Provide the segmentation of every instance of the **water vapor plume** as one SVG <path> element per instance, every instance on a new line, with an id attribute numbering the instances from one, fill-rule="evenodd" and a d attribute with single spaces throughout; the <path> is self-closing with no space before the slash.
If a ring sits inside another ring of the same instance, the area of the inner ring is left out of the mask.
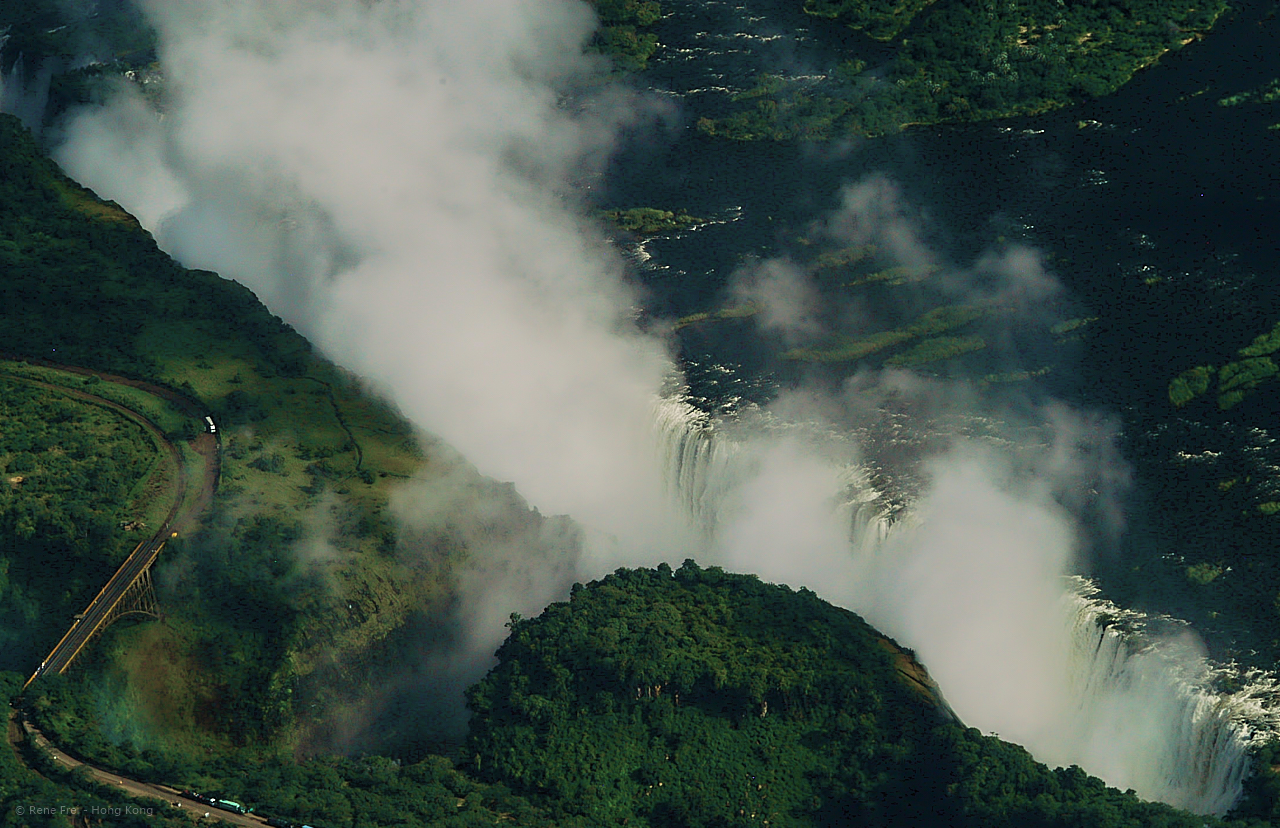
<path id="1" fill-rule="evenodd" d="M 845 187 L 842 192 L 840 209 L 827 221 L 825 230 L 832 237 L 854 245 L 876 244 L 884 247 L 900 264 L 919 270 L 931 269 L 937 265 L 937 258 L 924 239 L 929 218 L 909 204 L 897 183 L 885 175 L 873 174 Z"/>
<path id="2" fill-rule="evenodd" d="M 822 297 L 797 264 L 786 259 L 776 258 L 744 266 L 731 279 L 730 294 L 737 303 L 754 306 L 759 309 L 757 324 L 766 332 L 780 332 L 789 344 L 804 342 L 821 332 L 822 326 L 819 320 L 822 303 Z"/>
<path id="3" fill-rule="evenodd" d="M 1106 421 L 1022 392 L 996 393 L 963 376 L 924 377 L 898 369 L 865 369 L 834 393 L 800 388 L 734 431 L 731 451 L 706 418 L 684 405 L 653 405 L 672 368 L 664 344 L 630 323 L 637 298 L 623 279 L 621 260 L 581 216 L 575 189 L 599 170 L 619 133 L 650 105 L 624 91 L 600 85 L 599 61 L 583 52 L 594 22 L 585 4 L 569 0 L 344 2 L 340 0 L 147 0 L 168 77 L 163 119 L 138 111 L 138 98 L 125 93 L 71 122 L 58 159 L 83 182 L 143 215 L 163 245 L 187 265 L 217 270 L 248 285 L 339 363 L 367 378 L 416 423 L 459 451 L 482 474 L 516 486 L 482 484 L 459 470 L 404 489 L 394 509 L 405 531 L 401 554 L 431 566 L 430 555 L 454 554 L 456 634 L 442 684 L 461 686 L 488 662 L 511 610 L 532 614 L 578 581 L 613 569 L 693 556 L 816 592 L 860 612 L 919 652 L 963 720 L 1022 742 L 1049 762 L 1081 761 L 1079 706 L 1069 693 L 1072 658 L 1064 576 L 1078 568 L 1081 523 L 1103 513 L 1118 533 L 1125 476 Z M 922 314 L 927 296 L 981 310 L 963 317 L 991 336 L 993 360 L 1018 364 L 1020 339 L 1004 329 L 1033 319 L 1058 286 L 1030 248 L 1002 247 L 970 265 L 951 265 L 928 244 L 928 215 L 910 205 L 888 177 L 873 176 L 848 187 L 822 232 L 842 245 L 871 245 L 915 280 L 898 309 Z M 783 257 L 743 271 L 736 298 L 760 304 L 766 333 L 805 340 L 827 323 L 808 273 Z M 888 489 L 895 470 L 875 463 L 900 456 L 919 482 L 903 496 Z M 860 447 L 819 436 L 853 424 L 870 438 Z M 138 181 L 106 173 L 109 158 L 155 175 Z"/>
<path id="4" fill-rule="evenodd" d="M 583 529 L 565 516 L 546 517 L 530 507 L 511 484 L 501 484 L 482 477 L 459 457 L 449 469 L 426 480 L 415 481 L 398 491 L 390 507 L 401 529 L 397 557 L 410 567 L 447 575 L 450 597 L 446 620 L 433 622 L 432 643 L 412 649 L 406 657 L 414 663 L 383 683 L 381 697 L 364 707 L 383 716 L 377 727 L 355 730 L 351 738 L 358 745 L 360 740 L 404 744 L 422 736 L 450 739 L 465 731 L 464 690 L 484 676 L 507 632 L 510 615 L 536 616 L 548 603 L 565 598 L 571 585 L 581 577 L 584 549 Z M 414 712 L 410 718 L 403 715 L 406 707 Z"/>
<path id="5" fill-rule="evenodd" d="M 1021 494 L 1012 493 L 1012 471 L 1001 457 L 976 445 L 962 444 L 947 455 L 929 461 L 930 491 L 915 508 L 912 525 L 891 537 L 886 549 L 868 564 L 855 601 L 875 623 L 915 648 L 963 720 L 968 724 L 1031 747 L 1043 742 L 1045 733 L 1063 727 L 1069 669 L 1066 656 L 1069 618 L 1064 610 L 1062 577 L 1069 571 L 1075 550 L 1071 521 L 1033 479 L 1017 481 Z"/>
<path id="6" fill-rule="evenodd" d="M 399 554 L 429 567 L 436 548 L 452 549 L 456 595 L 445 635 L 423 645 L 435 654 L 406 674 L 386 677 L 387 697 L 336 717 L 330 743 L 358 746 L 379 705 L 404 703 L 398 692 L 410 683 L 436 688 L 430 699 L 436 732 L 457 731 L 462 722 L 461 690 L 487 670 L 512 610 L 533 615 L 576 581 L 599 576 L 622 564 L 654 564 L 675 550 L 696 555 L 695 536 L 670 503 L 657 462 L 652 407 L 672 368 L 663 343 L 636 330 L 630 318 L 638 300 L 624 281 L 622 262 L 583 214 L 579 192 L 603 168 L 622 129 L 643 128 L 662 108 L 622 87 L 602 83 L 604 63 L 583 49 L 595 23 L 588 6 L 575 0 L 457 3 L 436 0 L 195 2 L 143 2 L 157 33 L 165 77 L 159 112 L 123 83 L 106 107 L 86 108 L 69 121 L 57 158 L 78 179 L 135 212 L 166 250 L 188 266 L 214 269 L 245 284 L 337 362 L 361 375 L 421 427 L 457 450 L 484 476 L 518 484 L 519 493 L 477 488 L 476 473 L 452 472 L 406 488 L 394 506 L 404 539 Z M 521 496 L 545 515 L 571 515 L 581 528 L 528 511 Z"/>
<path id="7" fill-rule="evenodd" d="M 214 268 L 247 284 L 338 361 L 376 383 L 412 418 L 455 446 L 486 475 L 519 482 L 523 494 L 549 513 L 567 513 L 621 543 L 654 536 L 650 528 L 665 525 L 660 486 L 651 464 L 649 404 L 670 366 L 662 344 L 631 329 L 628 317 L 635 300 L 621 278 L 621 264 L 576 213 L 569 183 L 605 160 L 620 124 L 633 122 L 647 106 L 624 92 L 595 90 L 600 62 L 582 51 L 594 18 L 581 2 L 474 3 L 297 1 L 289 2 L 147 4 L 160 36 L 168 88 L 164 121 L 137 118 L 135 98 L 122 94 L 108 110 L 91 110 L 73 123 L 58 158 L 83 181 L 154 219 L 168 196 L 176 204 L 152 226 L 160 242 L 186 264 Z M 103 154 L 120 151 L 132 170 L 165 160 L 152 181 L 135 186 L 103 175 Z M 562 102 L 570 92 L 581 105 L 571 112 Z M 142 133 L 141 145 L 121 138 Z"/>
<path id="8" fill-rule="evenodd" d="M 487 656 L 495 651 L 505 635 L 502 627 L 512 612 L 532 617 L 566 593 L 578 575 L 583 543 L 582 529 L 564 516 L 546 518 L 528 505 L 511 484 L 499 484 L 481 477 L 460 460 L 451 470 L 426 480 L 416 481 L 397 492 L 391 510 L 404 530 L 398 554 L 412 565 L 441 565 L 443 556 L 453 558 L 458 634 L 465 639 L 465 651 Z"/>

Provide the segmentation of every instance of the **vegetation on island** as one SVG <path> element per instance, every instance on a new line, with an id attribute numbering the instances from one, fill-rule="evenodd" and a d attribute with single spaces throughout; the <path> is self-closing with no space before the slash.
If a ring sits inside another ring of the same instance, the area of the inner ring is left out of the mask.
<path id="1" fill-rule="evenodd" d="M 637 71 L 645 68 L 649 59 L 659 46 L 657 38 L 650 29 L 663 16 L 663 10 L 657 0 L 589 0 L 600 21 L 600 27 L 593 40 L 593 47 L 611 58 L 620 70 Z"/>
<path id="2" fill-rule="evenodd" d="M 705 219 L 695 217 L 682 210 L 672 211 L 646 207 L 600 210 L 598 216 L 610 225 L 639 236 L 647 236 L 679 232 L 704 223 Z"/>
<path id="3" fill-rule="evenodd" d="M 1060 0 L 987 0 L 977 3 L 954 0 L 804 0 L 807 13 L 838 20 L 872 38 L 893 44 L 892 58 L 878 59 L 852 42 L 844 59 L 821 75 L 792 78 L 777 74 L 764 75 L 755 88 L 735 95 L 738 111 L 723 117 L 701 119 L 698 126 L 707 134 L 738 140 L 823 140 L 842 136 L 890 134 L 908 125 L 981 120 L 1037 113 L 1112 93 L 1142 68 L 1209 31 L 1226 8 L 1225 0 L 1165 2 L 1161 0 L 1104 0 L 1087 3 L 1065 3 Z"/>
<path id="4" fill-rule="evenodd" d="M 828 347 L 798 348 L 784 352 L 781 357 L 787 360 L 815 362 L 843 362 L 856 360 L 887 349 L 922 338 L 927 338 L 912 350 L 891 358 L 888 364 L 901 365 L 921 364 L 981 349 L 986 345 L 980 337 L 944 338 L 932 338 L 939 334 L 963 327 L 982 317 L 987 312 L 980 308 L 966 305 L 952 305 L 933 308 L 906 325 L 859 338 L 842 336 Z"/>
<path id="5" fill-rule="evenodd" d="M 875 40 L 888 41 L 898 36 L 912 21 L 919 12 L 936 0 L 804 0 L 804 12 L 815 16 L 836 19 L 853 29 L 863 32 Z"/>
<path id="6" fill-rule="evenodd" d="M 744 304 L 720 309 L 715 311 L 701 312 L 687 315 L 676 320 L 672 329 L 677 331 L 685 327 L 705 322 L 746 319 L 758 315 L 762 309 L 759 304 L 749 302 Z"/>
<path id="7" fill-rule="evenodd" d="M 944 336 L 925 339 L 903 352 L 887 359 L 884 364 L 894 367 L 911 367 L 955 358 L 967 353 L 983 350 L 986 346 L 985 340 L 979 336 Z"/>
<path id="8" fill-rule="evenodd" d="M 820 321 L 813 333 L 802 332 L 770 339 L 767 327 L 754 332 L 754 347 L 769 348 L 781 363 L 826 365 L 837 371 L 853 372 L 868 365 L 930 372 L 943 369 L 987 351 L 990 344 L 981 331 L 984 321 L 1000 315 L 1008 321 L 1012 308 L 997 301 L 980 300 L 967 304 L 949 304 L 955 292 L 940 284 L 948 278 L 939 265 L 923 263 L 900 264 L 891 252 L 869 244 L 838 247 L 821 239 L 800 238 L 798 252 L 788 265 L 804 274 L 805 281 L 819 290 L 811 313 Z M 769 317 L 769 298 L 754 295 L 749 285 L 731 287 L 716 308 L 680 316 L 672 327 L 677 331 L 696 325 L 728 324 Z M 987 360 L 978 355 L 979 381 L 986 386 L 1026 381 L 1050 373 L 1047 365 L 1020 371 L 991 371 L 999 359 Z M 1067 343 L 1098 318 L 1077 316 L 1049 326 L 1055 345 Z M 861 311 L 847 312 L 851 308 L 875 308 L 876 316 Z"/>
<path id="9" fill-rule="evenodd" d="M 1246 397 L 1259 388 L 1275 379 L 1278 369 L 1273 357 L 1280 348 L 1280 322 L 1270 331 L 1255 338 L 1251 344 L 1238 350 L 1239 359 L 1219 366 L 1196 366 L 1182 371 L 1170 381 L 1168 390 L 1169 400 L 1176 407 L 1180 408 L 1209 393 L 1211 386 L 1216 390 L 1216 402 L 1220 409 L 1227 410 L 1244 401 Z"/>
<path id="10" fill-rule="evenodd" d="M 1254 89 L 1247 90 L 1219 99 L 1218 104 L 1224 107 L 1233 107 L 1247 105 L 1266 104 L 1280 102 L 1280 78 L 1276 78 Z"/>

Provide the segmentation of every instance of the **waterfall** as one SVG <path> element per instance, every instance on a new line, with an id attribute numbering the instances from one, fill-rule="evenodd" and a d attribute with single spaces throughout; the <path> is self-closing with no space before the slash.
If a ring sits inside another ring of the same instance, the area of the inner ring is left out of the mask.
<path id="1" fill-rule="evenodd" d="M 660 467 L 670 495 L 695 525 L 707 535 L 714 533 L 720 518 L 720 508 L 731 491 L 753 473 L 752 444 L 727 435 L 725 426 L 677 395 L 658 398 L 654 405 L 654 426 Z M 841 471 L 841 489 L 837 505 L 849 527 L 849 539 L 856 552 L 872 552 L 887 538 L 895 516 L 894 510 L 871 482 L 868 469 L 856 464 L 846 464 Z M 806 439 L 838 439 L 828 434 L 817 434 L 808 426 L 768 421 L 760 424 L 774 435 L 787 430 L 799 430 Z"/>
<path id="2" fill-rule="evenodd" d="M 1067 598 L 1072 606 L 1071 654 L 1071 696 L 1078 710 L 1080 740 L 1076 746 L 1082 767 L 1116 786 L 1133 788 L 1141 796 L 1198 813 L 1223 816 L 1241 795 L 1243 781 L 1250 771 L 1249 748 L 1280 732 L 1280 687 L 1274 677 L 1257 670 L 1243 674 L 1233 666 L 1215 666 L 1200 654 L 1184 621 L 1123 610 L 1099 596 L 1097 588 L 1084 579 L 1074 577 Z"/>
<path id="3" fill-rule="evenodd" d="M 849 536 L 855 555 L 861 557 L 873 554 L 884 544 L 899 516 L 893 506 L 888 504 L 884 495 L 872 485 L 868 471 L 862 466 L 849 466 L 844 473 L 846 483 L 842 499 L 843 507 L 848 512 Z"/>
<path id="4" fill-rule="evenodd" d="M 1188 625 L 1175 619 L 1125 610 L 1100 597 L 1098 588 L 1083 578 L 1071 577 L 1061 593 L 1056 583 L 1046 584 L 1048 596 L 1062 594 L 1065 604 L 1049 625 L 1067 634 L 1042 643 L 1055 648 L 1048 661 L 1063 667 L 1044 690 L 1042 714 L 1025 742 L 1039 760 L 1052 765 L 1076 764 L 1115 787 L 1134 790 L 1143 797 L 1202 814 L 1223 815 L 1237 802 L 1251 768 L 1249 750 L 1280 732 L 1280 682 L 1274 676 L 1209 663 Z M 658 455 L 671 497 L 709 539 L 726 528 L 734 493 L 761 474 L 761 460 L 769 446 L 785 440 L 796 441 L 839 472 L 832 502 L 840 522 L 837 534 L 847 538 L 848 573 L 827 566 L 815 575 L 828 581 L 805 584 L 836 599 L 843 577 L 891 578 L 869 589 L 887 588 L 896 612 L 922 596 L 914 591 L 928 588 L 928 579 L 895 581 L 904 549 L 890 538 L 910 541 L 912 531 L 924 527 L 916 510 L 892 503 L 874 484 L 872 470 L 848 459 L 857 455 L 844 438 L 813 425 L 784 422 L 757 413 L 749 428 L 738 422 L 716 420 L 676 395 L 655 402 L 654 419 Z M 939 638 L 909 628 L 902 633 L 906 645 L 937 650 Z M 794 567 L 773 577 L 782 580 L 806 577 Z M 866 613 L 858 591 L 853 589 L 851 609 Z"/>
<path id="5" fill-rule="evenodd" d="M 714 530 L 720 505 L 736 479 L 737 444 L 720 438 L 714 430 L 711 417 L 676 395 L 656 399 L 654 407 L 654 424 L 660 469 L 669 493 L 697 528 L 708 534 Z"/>

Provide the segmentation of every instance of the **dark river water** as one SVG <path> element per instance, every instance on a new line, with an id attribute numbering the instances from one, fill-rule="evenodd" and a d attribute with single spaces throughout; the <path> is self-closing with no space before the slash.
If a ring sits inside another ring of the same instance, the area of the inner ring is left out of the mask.
<path id="1" fill-rule="evenodd" d="M 1275 382 L 1228 412 L 1203 406 L 1174 409 L 1166 393 L 1172 376 L 1197 364 L 1221 365 L 1280 318 L 1280 128 L 1280 103 L 1222 106 L 1219 100 L 1280 78 L 1280 24 L 1271 1 L 1238 4 L 1206 39 L 1166 56 L 1111 97 L 1034 118 L 913 129 L 890 137 L 827 143 L 737 143 L 705 138 L 692 126 L 698 116 L 728 112 L 730 93 L 751 87 L 760 71 L 804 76 L 831 65 L 837 43 L 853 44 L 874 62 L 879 47 L 776 2 L 668 0 L 675 14 L 657 28 L 663 46 L 642 78 L 678 109 L 678 126 L 644 133 L 622 150 L 601 189 L 604 206 L 680 208 L 713 222 L 694 231 L 629 245 L 650 320 L 670 320 L 731 305 L 735 274 L 763 260 L 805 258 L 804 238 L 838 211 L 844 189 L 877 175 L 897 189 L 906 216 L 944 268 L 970 269 L 984 254 L 1020 243 L 1036 250 L 1063 290 L 1047 304 L 1042 318 L 1011 322 L 1006 344 L 954 368 L 929 366 L 945 373 L 1051 369 L 1019 390 L 1112 417 L 1120 423 L 1119 445 L 1136 481 L 1126 495 L 1127 531 L 1108 549 L 1094 549 L 1093 572 L 1120 603 L 1171 612 L 1197 623 L 1218 655 L 1240 656 L 1267 636 L 1220 602 L 1275 601 L 1228 580 L 1216 603 L 1188 587 L 1184 565 L 1214 558 L 1205 549 L 1274 555 L 1280 538 L 1273 522 L 1239 517 L 1260 502 L 1280 499 L 1280 448 L 1272 439 L 1280 404 Z M 836 384 L 858 367 L 845 362 L 811 369 L 778 358 L 781 348 L 749 320 L 681 327 L 676 346 L 689 368 L 691 392 L 712 408 L 737 395 L 765 403 L 776 389 L 815 377 Z M 922 290 L 908 303 L 863 298 L 858 318 L 889 328 L 941 299 Z M 1075 338 L 1054 337 L 1046 331 L 1052 321 L 1097 317 Z M 1224 504 L 1218 483 L 1227 477 L 1244 481 Z M 1280 652 L 1274 647 L 1251 658 L 1269 666 Z M 832 292 L 828 303 L 847 309 L 848 299 Z M 840 313 L 823 320 L 838 327 Z"/>

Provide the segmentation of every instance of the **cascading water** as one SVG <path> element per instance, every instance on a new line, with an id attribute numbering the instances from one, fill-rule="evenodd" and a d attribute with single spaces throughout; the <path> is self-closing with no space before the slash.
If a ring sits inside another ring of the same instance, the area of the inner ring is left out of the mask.
<path id="1" fill-rule="evenodd" d="M 721 507 L 732 490 L 752 474 L 754 459 L 748 444 L 723 436 L 712 417 L 678 396 L 670 396 L 657 399 L 653 409 L 659 459 L 670 494 L 696 526 L 707 534 L 713 534 L 719 521 Z M 858 552 L 871 552 L 888 537 L 895 514 L 880 492 L 873 487 L 866 469 L 857 465 L 849 465 L 841 471 L 841 490 L 836 506 L 848 521 L 850 541 Z"/>
<path id="2" fill-rule="evenodd" d="M 873 487 L 865 469 L 855 466 L 845 470 L 846 483 L 841 508 L 847 512 L 850 541 L 856 555 L 863 556 L 873 553 L 887 540 L 898 516 L 892 507 L 886 504 L 883 494 Z"/>
<path id="3" fill-rule="evenodd" d="M 707 533 L 714 531 L 719 507 L 736 477 L 734 466 L 738 453 L 736 444 L 721 439 L 714 433 L 711 417 L 677 396 L 661 397 L 654 404 L 654 419 L 660 466 L 670 494 L 698 528 Z"/>
<path id="4" fill-rule="evenodd" d="M 1057 733 L 1040 746 L 1029 744 L 1040 759 L 1051 764 L 1074 764 L 1118 787 L 1134 789 L 1140 796 L 1203 814 L 1223 815 L 1237 802 L 1250 769 L 1249 748 L 1280 733 L 1280 681 L 1262 672 L 1246 673 L 1210 664 L 1200 652 L 1186 623 L 1124 610 L 1100 597 L 1098 589 L 1085 579 L 1072 577 L 1062 594 L 1065 602 L 1067 686 L 1059 724 L 1047 723 L 1047 732 Z M 734 427 L 719 423 L 675 394 L 655 403 L 655 432 L 670 493 L 693 522 L 710 537 L 720 528 L 723 507 L 736 489 L 757 474 L 758 439 L 733 439 Z M 920 523 L 913 510 L 893 507 L 873 485 L 867 468 L 848 463 L 839 474 L 839 492 L 832 502 L 847 530 L 851 562 L 896 554 L 889 538 Z M 813 437 L 821 431 L 763 419 L 764 431 L 776 437 L 791 430 Z M 837 458 L 844 453 L 835 449 L 823 456 Z"/>
<path id="5" fill-rule="evenodd" d="M 1081 765 L 1104 780 L 1134 788 L 1141 796 L 1203 814 L 1224 815 L 1240 797 L 1243 781 L 1250 771 L 1249 748 L 1280 733 L 1280 690 L 1274 677 L 1259 671 L 1242 675 L 1235 668 L 1214 666 L 1199 653 L 1193 635 L 1183 622 L 1123 610 L 1099 597 L 1097 588 L 1084 579 L 1074 578 L 1066 599 L 1071 603 L 1071 695 L 1077 707 L 1082 743 L 1076 745 Z M 1229 692 L 1217 688 L 1224 685 L 1239 687 Z"/>

